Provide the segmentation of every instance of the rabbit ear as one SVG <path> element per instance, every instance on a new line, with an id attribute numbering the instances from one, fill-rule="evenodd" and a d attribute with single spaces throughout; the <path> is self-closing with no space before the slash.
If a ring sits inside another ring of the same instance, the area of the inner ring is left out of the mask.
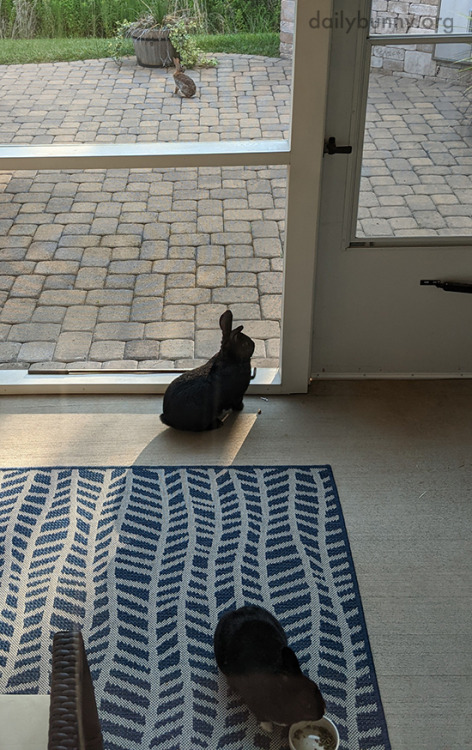
<path id="1" fill-rule="evenodd" d="M 227 338 L 231 334 L 233 317 L 231 310 L 226 310 L 221 316 L 219 322 L 220 327 L 223 333 L 223 338 Z"/>
<path id="2" fill-rule="evenodd" d="M 281 653 L 283 670 L 290 674 L 297 674 L 301 672 L 301 669 L 297 657 L 291 648 L 287 646 L 284 646 Z"/>

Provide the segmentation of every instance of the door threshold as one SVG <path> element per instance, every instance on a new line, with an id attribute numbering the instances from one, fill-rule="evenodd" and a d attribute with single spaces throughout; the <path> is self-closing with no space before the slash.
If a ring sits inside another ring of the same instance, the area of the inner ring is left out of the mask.
<path id="1" fill-rule="evenodd" d="M 0 370 L 0 395 L 99 394 L 163 394 L 171 381 L 185 370 L 87 370 L 71 368 L 67 370 L 44 370 L 31 372 L 27 370 Z M 283 393 L 280 368 L 258 368 L 246 393 L 250 394 Z"/>

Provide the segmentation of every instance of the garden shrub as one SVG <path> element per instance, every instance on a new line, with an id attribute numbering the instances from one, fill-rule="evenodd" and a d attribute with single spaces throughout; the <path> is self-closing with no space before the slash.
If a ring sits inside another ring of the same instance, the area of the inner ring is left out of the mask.
<path id="1" fill-rule="evenodd" d="M 0 0 L 0 38 L 61 37 L 113 37 L 117 25 L 125 20 L 139 18 L 146 6 L 146 0 Z M 280 16 L 280 0 L 195 0 L 188 0 L 188 5 L 196 11 L 198 17 L 202 19 L 202 27 L 209 33 L 259 32 L 278 31 Z"/>

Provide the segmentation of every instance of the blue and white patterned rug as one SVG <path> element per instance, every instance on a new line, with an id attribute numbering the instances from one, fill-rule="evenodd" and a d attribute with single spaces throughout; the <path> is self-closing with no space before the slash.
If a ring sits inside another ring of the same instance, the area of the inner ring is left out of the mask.
<path id="1" fill-rule="evenodd" d="M 214 662 L 212 637 L 219 616 L 227 609 L 258 602 L 278 616 L 305 671 L 319 683 L 327 703 L 327 711 L 340 730 L 342 750 L 389 750 L 390 746 L 343 516 L 330 466 L 304 467 L 89 468 L 13 469 L 0 471 L 0 693 L 47 693 L 49 688 L 50 650 L 53 632 L 78 626 L 83 630 L 107 749 L 212 750 L 284 750 L 288 747 L 285 730 L 275 729 L 272 737 L 261 732 L 254 718 L 227 687 Z"/>

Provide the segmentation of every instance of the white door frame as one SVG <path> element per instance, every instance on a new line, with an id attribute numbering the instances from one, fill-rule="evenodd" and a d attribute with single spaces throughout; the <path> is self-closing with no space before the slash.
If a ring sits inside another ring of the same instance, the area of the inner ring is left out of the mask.
<path id="1" fill-rule="evenodd" d="M 194 143 L 82 144 L 56 144 L 40 146 L 0 146 L 0 166 L 1 170 L 142 167 L 169 167 L 286 165 L 288 169 L 284 282 L 280 369 L 260 369 L 249 390 L 254 393 L 283 393 L 306 392 L 310 374 L 314 276 L 324 138 L 324 128 L 331 32 L 328 28 L 317 34 L 317 44 L 313 44 L 313 34 L 309 23 L 316 9 L 324 17 L 331 17 L 332 0 L 297 0 L 292 92 L 292 117 L 290 141 L 259 140 Z M 30 375 L 24 370 L 2 370 L 0 374 L 0 393 L 36 393 L 163 392 L 170 381 L 179 372 L 156 374 L 85 374 Z"/>
<path id="2" fill-rule="evenodd" d="M 361 239 L 356 238 L 357 214 L 359 199 L 363 153 L 363 143 L 366 124 L 366 115 L 369 81 L 371 69 L 370 65 L 372 48 L 376 46 L 386 46 L 412 44 L 426 44 L 433 41 L 438 47 L 452 42 L 462 43 L 472 39 L 472 33 L 456 33 L 452 34 L 431 32 L 418 34 L 359 34 L 357 38 L 356 64 L 353 69 L 353 79 L 350 83 L 352 88 L 353 98 L 351 110 L 352 114 L 350 125 L 350 142 L 355 143 L 354 158 L 348 164 L 348 188 L 351 198 L 346 200 L 344 233 L 347 241 L 346 247 L 411 248 L 428 246 L 438 248 L 465 246 L 470 247 L 472 243 L 471 236 L 433 237 L 429 236 L 396 238 L 372 237 Z M 370 18 L 372 0 L 360 0 L 360 13 L 362 18 Z"/>
<path id="3" fill-rule="evenodd" d="M 338 201 L 343 200 L 342 243 L 346 249 L 362 247 L 375 248 L 411 248 L 428 246 L 438 248 L 471 246 L 472 238 L 467 236 L 436 237 L 432 236 L 418 237 L 372 237 L 360 239 L 356 237 L 357 215 L 360 188 L 369 81 L 371 52 L 374 46 L 435 43 L 439 46 L 450 43 L 463 43 L 472 40 L 472 33 L 370 34 L 362 26 L 356 37 L 354 24 L 347 34 L 343 52 L 351 56 L 350 77 L 346 77 L 346 71 L 336 51 L 330 60 L 328 88 L 329 92 L 326 113 L 326 137 L 336 136 L 338 145 L 345 142 L 353 147 L 353 155 L 347 159 L 341 155 L 332 157 L 338 160 L 343 173 L 343 191 L 337 189 Z M 357 15 L 362 19 L 370 19 L 372 0 L 334 0 L 333 18 L 348 17 L 347 28 Z M 344 88 L 340 96 L 337 82 L 344 81 Z M 330 222 L 330 216 L 322 214 L 321 220 Z M 328 157 L 329 167 L 334 166 Z M 335 221 L 339 223 L 337 214 Z"/>
<path id="4" fill-rule="evenodd" d="M 426 237 L 355 237 L 370 68 L 370 53 L 373 45 L 444 43 L 471 41 L 472 35 L 426 34 L 370 35 L 368 28 L 358 28 L 348 34 L 338 29 L 333 32 L 326 125 L 326 137 L 335 136 L 339 145 L 352 145 L 352 155 L 325 156 L 322 187 L 315 298 L 312 378 L 340 378 L 471 377 L 472 362 L 468 321 L 472 320 L 470 295 L 418 290 L 419 278 L 438 278 L 437 274 L 450 274 L 460 280 L 470 279 L 472 242 L 471 236 Z M 350 17 L 370 18 L 371 0 L 335 0 L 334 11 Z M 422 334 L 425 342 L 423 353 L 418 346 Z M 439 325 L 435 331 L 429 323 L 434 318 Z M 443 348 L 442 352 L 433 357 L 431 351 Z"/>

